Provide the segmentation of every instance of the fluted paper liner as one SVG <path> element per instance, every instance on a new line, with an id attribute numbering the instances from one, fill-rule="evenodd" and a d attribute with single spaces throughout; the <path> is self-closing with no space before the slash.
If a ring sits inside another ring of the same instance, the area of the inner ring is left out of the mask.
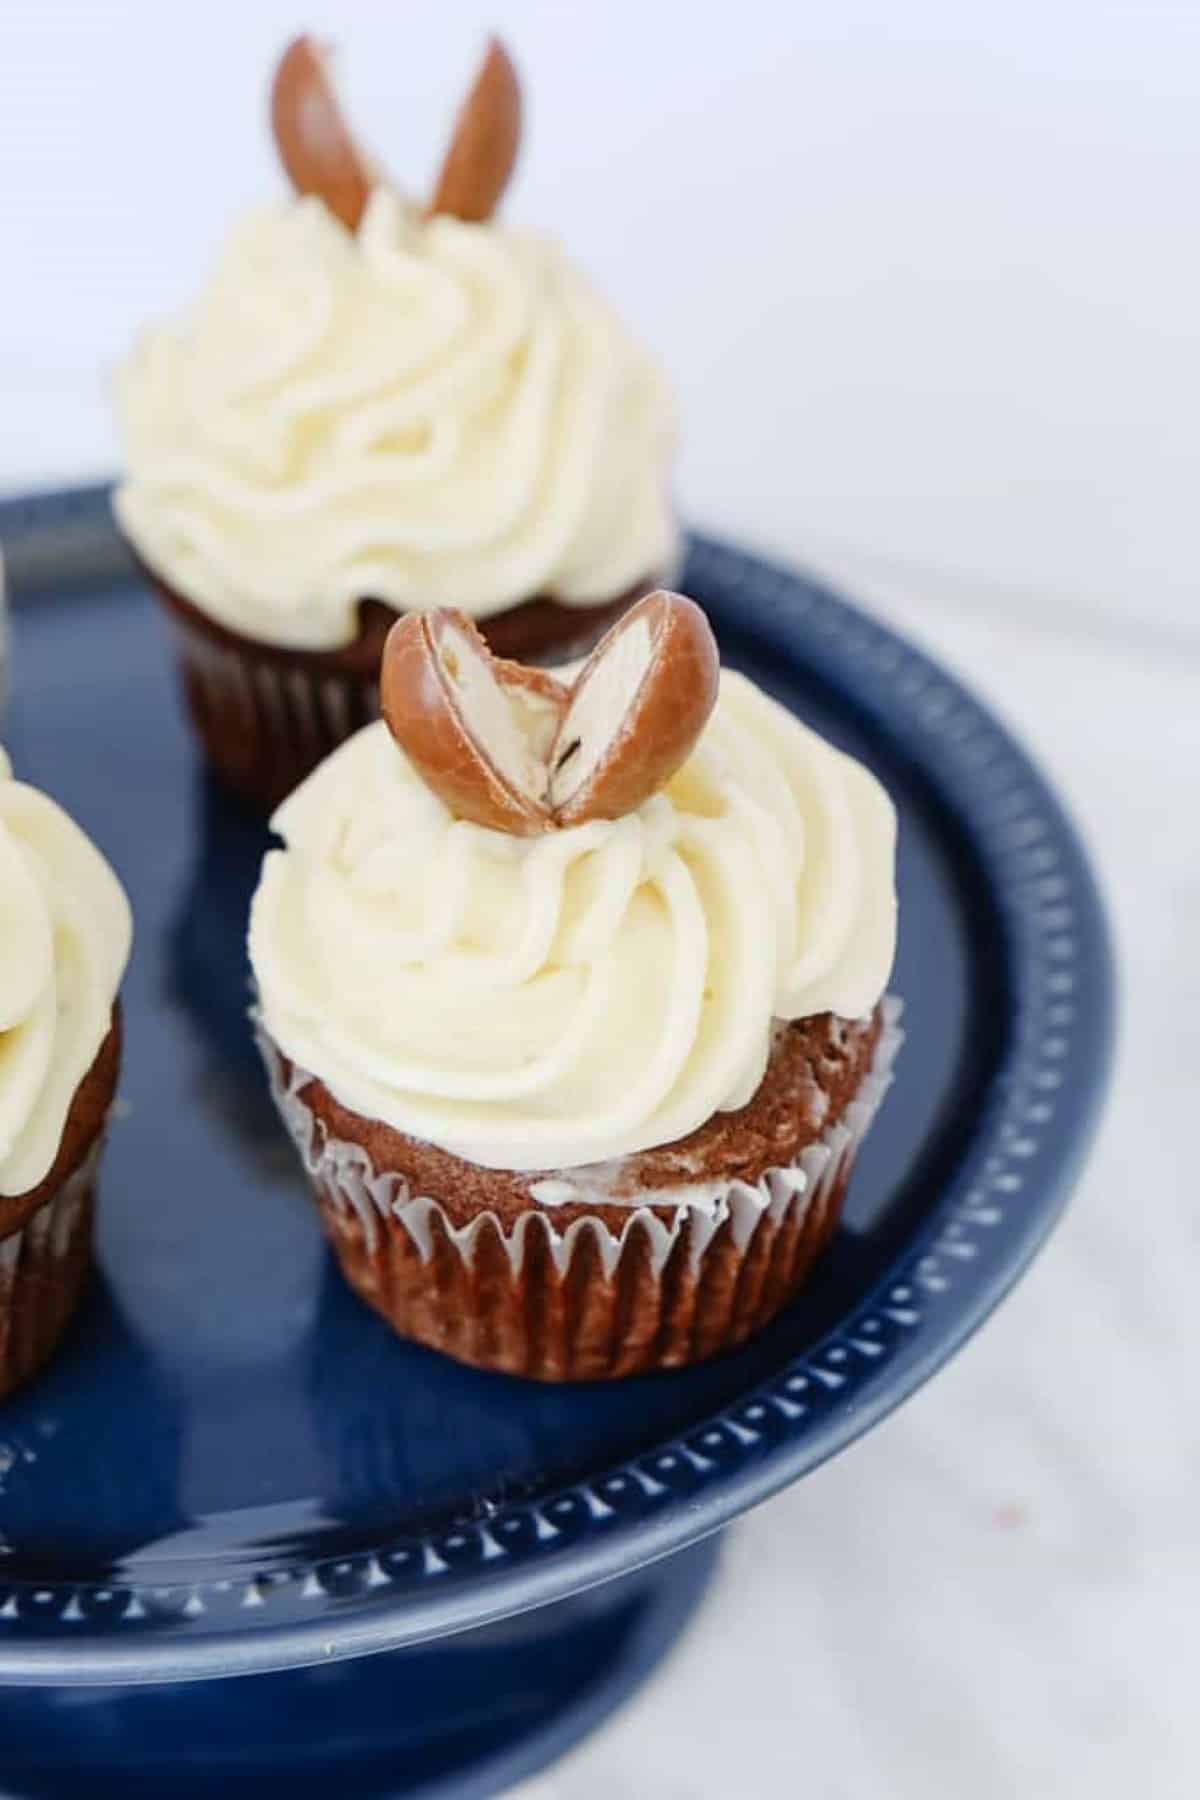
<path id="1" fill-rule="evenodd" d="M 19 1229 L 0 1240 L 0 1398 L 34 1373 L 54 1351 L 78 1302 L 90 1264 L 94 1180 L 102 1146 L 102 1133 L 78 1168 L 28 1218 Z"/>
<path id="2" fill-rule="evenodd" d="M 379 716 L 379 683 L 356 672 L 317 666 L 318 659 L 275 654 L 269 646 L 231 647 L 175 611 L 171 615 L 184 697 L 197 734 L 215 771 L 258 810 L 269 814 L 332 750 Z"/>
<path id="3" fill-rule="evenodd" d="M 735 1180 L 700 1204 L 610 1204 L 559 1229 L 551 1206 L 532 1206 L 507 1223 L 490 1210 L 456 1226 L 436 1198 L 414 1193 L 401 1171 L 376 1171 L 361 1145 L 327 1138 L 301 1094 L 312 1076 L 285 1066 L 265 1033 L 261 1041 L 277 1104 L 311 1179 L 327 1233 L 349 1283 L 402 1334 L 471 1364 L 547 1380 L 593 1379 L 679 1366 L 736 1345 L 767 1323 L 794 1294 L 836 1226 L 854 1157 L 892 1080 L 892 1067 L 902 1040 L 899 1002 L 888 998 L 873 1063 L 842 1117 L 789 1166 L 769 1169 L 755 1184 Z"/>

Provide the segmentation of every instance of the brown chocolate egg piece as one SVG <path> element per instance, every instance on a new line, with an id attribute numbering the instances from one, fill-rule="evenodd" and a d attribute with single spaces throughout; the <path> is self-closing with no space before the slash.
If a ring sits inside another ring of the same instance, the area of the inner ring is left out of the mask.
<path id="1" fill-rule="evenodd" d="M 390 733 L 428 785 L 457 817 L 515 835 L 533 835 L 551 828 L 553 821 L 547 799 L 550 753 L 567 706 L 568 690 L 551 674 L 494 658 L 475 624 L 466 614 L 450 609 L 405 615 L 392 629 L 385 645 L 381 675 L 381 705 Z"/>
<path id="2" fill-rule="evenodd" d="M 346 125 L 331 74 L 329 53 L 310 36 L 300 36 L 292 41 L 282 55 L 273 80 L 270 102 L 272 128 L 282 163 L 297 193 L 317 196 L 351 232 L 357 229 L 373 184 L 371 164 Z"/>
<path id="3" fill-rule="evenodd" d="M 548 800 L 556 824 L 573 825 L 595 818 L 614 819 L 632 811 L 669 781 L 693 749 L 717 701 L 720 667 L 717 646 L 705 614 L 692 600 L 660 589 L 644 598 L 615 624 L 591 654 L 576 679 L 551 755 Z"/>
<path id="4" fill-rule="evenodd" d="M 520 140 L 522 107 L 519 83 L 513 61 L 503 44 L 493 36 L 473 86 L 461 110 L 427 210 L 427 215 L 448 214 L 466 222 L 481 223 L 492 216 L 505 190 L 515 164 Z"/>

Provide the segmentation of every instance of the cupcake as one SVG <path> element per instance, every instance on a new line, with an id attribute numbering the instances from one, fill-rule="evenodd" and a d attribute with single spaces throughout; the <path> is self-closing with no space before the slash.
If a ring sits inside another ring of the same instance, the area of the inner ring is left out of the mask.
<path id="1" fill-rule="evenodd" d="M 606 1377 L 682 1365 L 735 1345 L 765 1324 L 796 1291 L 835 1227 L 854 1156 L 887 1084 L 900 1035 L 885 990 L 895 948 L 894 811 L 878 781 L 738 674 L 721 670 L 704 614 L 683 597 L 656 593 L 636 605 L 578 669 L 558 677 L 494 659 L 469 618 L 446 612 L 411 617 L 393 628 L 383 663 L 384 720 L 357 733 L 293 794 L 271 821 L 285 847 L 267 854 L 250 921 L 261 1039 L 278 1105 L 303 1157 L 329 1237 L 349 1283 L 402 1334 L 472 1364 L 549 1380 Z"/>
<path id="2" fill-rule="evenodd" d="M 0 750 L 0 1397 L 34 1372 L 53 1351 L 79 1298 L 90 1261 L 92 1204 L 96 1167 L 117 1080 L 121 1050 L 117 992 L 128 958 L 132 933 L 128 903 L 111 869 L 75 824 L 48 797 L 14 779 L 7 759 Z"/>
<path id="3" fill-rule="evenodd" d="M 297 197 L 248 216 L 235 229 L 200 300 L 179 321 L 145 333 L 118 376 L 116 398 L 128 472 L 114 495 L 116 517 L 173 624 L 186 700 L 206 753 L 221 776 L 260 809 L 270 810 L 319 760 L 378 713 L 378 674 L 385 636 L 399 614 L 450 604 L 473 617 L 498 655 L 549 665 L 583 653 L 621 612 L 676 565 L 680 539 L 667 488 L 675 438 L 671 404 L 659 371 L 588 282 L 548 239 L 500 226 L 492 218 L 517 154 L 521 99 L 509 56 L 494 42 L 459 118 L 431 201 L 415 205 L 372 167 L 345 127 L 320 53 L 302 37 L 282 57 L 271 98 L 275 137 Z"/>

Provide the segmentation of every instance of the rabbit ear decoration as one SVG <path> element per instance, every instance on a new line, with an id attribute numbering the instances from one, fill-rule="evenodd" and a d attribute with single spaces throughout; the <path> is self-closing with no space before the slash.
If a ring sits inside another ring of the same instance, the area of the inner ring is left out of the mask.
<path id="1" fill-rule="evenodd" d="M 462 106 L 426 215 L 448 214 L 467 222 L 483 222 L 492 216 L 506 190 L 519 150 L 522 113 L 521 93 L 515 67 L 504 45 L 493 36 L 471 91 Z"/>
<path id="2" fill-rule="evenodd" d="M 450 608 L 406 615 L 392 628 L 385 647 L 381 675 L 382 709 L 391 734 L 427 785 L 459 818 L 521 837 L 632 812 L 668 782 L 689 755 L 717 702 L 720 662 L 713 634 L 701 609 L 685 597 L 660 590 L 646 597 L 613 627 L 592 653 L 569 688 L 546 672 L 494 658 L 472 620 Z"/>
<path id="3" fill-rule="evenodd" d="M 347 126 L 333 80 L 329 51 L 306 34 L 293 40 L 283 53 L 273 79 L 270 102 L 272 128 L 281 161 L 297 193 L 319 197 L 350 232 L 356 230 L 380 175 Z M 492 38 L 474 83 L 461 109 L 425 216 L 448 214 L 468 222 L 484 222 L 492 215 L 507 187 L 519 149 L 522 109 L 519 82 L 510 56 L 498 39 Z"/>
<path id="4" fill-rule="evenodd" d="M 549 754 L 567 706 L 569 692 L 552 674 L 495 658 L 473 620 L 458 610 L 441 608 L 404 615 L 391 629 L 384 648 L 381 672 L 381 709 L 392 736 L 427 785 L 457 817 L 514 836 L 535 835 L 553 825 L 547 802 Z"/>
<path id="5" fill-rule="evenodd" d="M 575 679 L 550 757 L 548 800 L 555 825 L 568 826 L 594 819 L 616 819 L 634 810 L 669 782 L 693 750 L 717 702 L 720 674 L 719 652 L 706 616 L 692 600 L 666 590 L 656 590 L 625 614 L 596 646 Z"/>
<path id="6" fill-rule="evenodd" d="M 330 52 L 307 35 L 290 42 L 277 67 L 271 88 L 270 109 L 273 133 L 282 164 L 297 193 L 317 196 L 350 231 L 357 230 L 375 177 L 371 165 L 346 124 L 332 78 Z"/>

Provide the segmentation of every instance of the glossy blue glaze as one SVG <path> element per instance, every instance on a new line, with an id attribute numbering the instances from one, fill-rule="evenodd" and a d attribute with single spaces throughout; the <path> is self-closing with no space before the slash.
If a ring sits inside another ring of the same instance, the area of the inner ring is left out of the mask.
<path id="1" fill-rule="evenodd" d="M 905 998 L 908 1037 L 895 1084 L 858 1164 L 843 1227 L 806 1295 L 745 1350 L 691 1371 L 606 1386 L 555 1389 L 472 1371 L 395 1339 L 333 1274 L 289 1150 L 266 1100 L 245 1017 L 244 915 L 267 836 L 199 778 L 171 686 L 165 635 L 149 599 L 130 581 L 28 588 L 17 618 L 17 694 L 6 732 L 20 770 L 58 795 L 110 854 L 134 898 L 139 934 L 126 992 L 125 1114 L 115 1126 L 103 1176 L 99 1278 L 79 1323 L 46 1375 L 0 1410 L 0 1680 L 54 1683 L 163 1680 L 276 1669 L 421 1641 L 550 1602 L 691 1543 L 839 1449 L 915 1390 L 982 1320 L 1032 1256 L 1064 1200 L 1096 1113 L 1109 1057 L 1112 976 L 1101 909 L 1075 836 L 1036 769 L 992 717 L 923 654 L 813 583 L 699 539 L 685 585 L 710 611 L 729 657 L 880 772 L 901 809 L 901 945 L 894 987 Z"/>
<path id="2" fill-rule="evenodd" d="M 278 1794 L 297 1800 L 386 1800 L 436 1795 L 439 1800 L 487 1800 L 544 1765 L 599 1723 L 642 1681 L 685 1627 L 712 1574 L 717 1538 L 710 1538 L 637 1573 L 478 1631 L 356 1660 L 230 1679 L 134 1686 L 6 1688 L 0 1698 L 0 1794 L 9 1800 L 193 1800 L 260 1800 Z"/>

